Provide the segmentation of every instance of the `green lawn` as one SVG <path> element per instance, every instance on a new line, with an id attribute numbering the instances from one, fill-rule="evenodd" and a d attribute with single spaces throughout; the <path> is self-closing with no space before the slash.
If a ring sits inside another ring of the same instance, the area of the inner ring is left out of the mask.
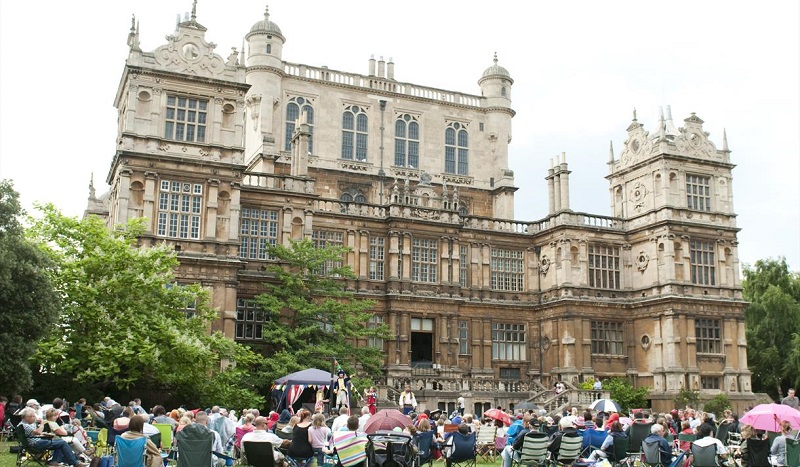
<path id="1" fill-rule="evenodd" d="M 16 459 L 16 454 L 10 454 L 7 446 L 0 455 L 0 467 L 14 467 Z M 500 459 L 498 455 L 494 463 L 486 463 L 479 460 L 478 465 L 491 466 L 500 466 Z M 444 462 L 435 462 L 432 467 L 444 467 Z"/>

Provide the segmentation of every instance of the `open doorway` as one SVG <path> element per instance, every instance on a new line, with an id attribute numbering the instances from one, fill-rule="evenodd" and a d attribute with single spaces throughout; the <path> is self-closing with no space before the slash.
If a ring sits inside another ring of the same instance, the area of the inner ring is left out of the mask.
<path id="1" fill-rule="evenodd" d="M 411 363 L 413 367 L 420 368 L 431 368 L 433 361 L 433 334 L 428 332 L 411 332 Z"/>

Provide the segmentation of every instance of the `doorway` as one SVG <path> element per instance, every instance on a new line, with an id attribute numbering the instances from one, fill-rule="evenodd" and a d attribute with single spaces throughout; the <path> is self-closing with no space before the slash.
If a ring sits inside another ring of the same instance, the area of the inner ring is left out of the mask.
<path id="1" fill-rule="evenodd" d="M 433 334 L 426 332 L 411 332 L 411 366 L 417 368 L 431 368 L 433 363 L 432 359 L 433 355 Z"/>

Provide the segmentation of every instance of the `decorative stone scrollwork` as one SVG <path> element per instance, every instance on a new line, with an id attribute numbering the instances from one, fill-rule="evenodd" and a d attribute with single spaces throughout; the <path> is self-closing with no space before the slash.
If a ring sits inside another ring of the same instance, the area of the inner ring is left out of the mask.
<path id="1" fill-rule="evenodd" d="M 637 211 L 641 211 L 644 206 L 644 203 L 648 193 L 647 187 L 640 182 L 636 182 L 633 187 L 631 191 L 631 198 L 634 203 L 634 207 Z"/>
<path id="2" fill-rule="evenodd" d="M 370 166 L 371 165 L 355 161 L 343 160 L 337 161 L 337 165 L 342 168 L 345 169 L 360 171 L 367 172 Z"/>
<path id="3" fill-rule="evenodd" d="M 637 269 L 642 272 L 646 270 L 649 263 L 650 258 L 648 254 L 644 251 L 640 251 L 636 258 Z"/>
<path id="4" fill-rule="evenodd" d="M 432 220 L 439 220 L 440 216 L 439 211 L 433 210 L 415 209 L 411 211 L 411 216 L 423 219 Z"/>
<path id="5" fill-rule="evenodd" d="M 547 255 L 542 255 L 540 258 L 540 268 L 542 275 L 546 275 L 549 270 L 551 263 L 551 262 Z"/>
<path id="6" fill-rule="evenodd" d="M 474 181 L 473 177 L 457 175 L 447 174 L 442 174 L 442 179 L 448 183 L 453 184 L 469 185 L 473 185 Z"/>
<path id="7" fill-rule="evenodd" d="M 645 350 L 649 349 L 651 345 L 651 339 L 649 335 L 647 334 L 643 334 L 640 339 L 640 343 L 641 347 Z"/>

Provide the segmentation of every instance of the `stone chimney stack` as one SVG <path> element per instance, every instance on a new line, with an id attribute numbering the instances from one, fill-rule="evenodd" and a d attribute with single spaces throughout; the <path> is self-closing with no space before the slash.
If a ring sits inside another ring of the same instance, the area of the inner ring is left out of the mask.
<path id="1" fill-rule="evenodd" d="M 554 175 L 553 160 L 551 157 L 550 162 L 550 168 L 548 169 L 548 173 L 546 177 L 547 182 L 548 194 L 548 214 L 554 214 L 556 211 L 555 207 L 554 188 Z"/>
<path id="2" fill-rule="evenodd" d="M 394 65 L 395 65 L 392 58 L 390 57 L 388 62 L 387 63 L 387 79 L 394 80 Z"/>
<path id="3" fill-rule="evenodd" d="M 379 78 L 385 78 L 385 62 L 383 56 L 379 57 L 377 74 Z"/>
<path id="4" fill-rule="evenodd" d="M 371 76 L 375 76 L 376 68 L 376 61 L 373 54 L 370 58 L 369 61 L 369 71 L 368 75 Z"/>
<path id="5" fill-rule="evenodd" d="M 569 195 L 569 174 L 571 173 L 568 169 L 565 152 L 562 152 L 562 155 L 560 167 L 560 181 L 561 197 L 560 195 L 561 210 L 570 210 Z"/>

